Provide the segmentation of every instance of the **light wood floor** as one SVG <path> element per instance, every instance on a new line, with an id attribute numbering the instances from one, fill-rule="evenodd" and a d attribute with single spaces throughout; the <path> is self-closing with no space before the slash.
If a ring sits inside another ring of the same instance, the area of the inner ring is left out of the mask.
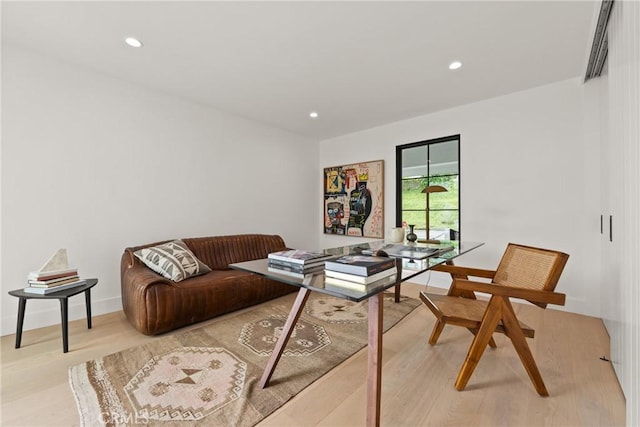
<path id="1" fill-rule="evenodd" d="M 498 349 L 487 349 L 465 391 L 455 391 L 454 382 L 471 340 L 471 333 L 461 328 L 448 326 L 435 347 L 427 342 L 434 318 L 425 306 L 420 306 L 384 336 L 382 407 L 382 425 L 389 426 L 591 426 L 621 426 L 625 424 L 625 402 L 610 364 L 598 358 L 608 355 L 608 337 L 600 319 L 522 305 L 516 308 L 519 318 L 536 328 L 536 338 L 529 342 L 550 394 L 546 399 L 538 396 L 511 345 L 503 335 L 495 334 Z M 25 332 L 21 349 L 14 349 L 15 335 L 1 337 L 1 426 L 63 426 L 78 425 L 79 421 L 73 397 L 68 384 L 67 370 L 70 366 L 155 339 L 141 335 L 130 326 L 122 312 L 94 317 L 93 330 L 87 330 L 85 320 L 70 322 L 70 352 L 63 355 L 59 325 Z M 360 426 L 365 424 L 366 348 L 314 383 L 262 422 L 259 426 Z M 423 286 L 404 284 L 402 293 L 416 297 Z"/>

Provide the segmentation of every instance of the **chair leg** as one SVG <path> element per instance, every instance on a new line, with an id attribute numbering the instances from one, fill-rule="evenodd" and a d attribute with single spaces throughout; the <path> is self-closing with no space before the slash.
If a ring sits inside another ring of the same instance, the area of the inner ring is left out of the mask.
<path id="1" fill-rule="evenodd" d="M 506 334 L 511 340 L 519 356 L 521 361 L 527 372 L 539 395 L 544 396 L 549 395 L 539 370 L 528 345 L 525 337 L 519 324 L 512 306 L 508 300 L 505 300 L 503 318 L 503 322 Z"/>
<path id="2" fill-rule="evenodd" d="M 500 300 L 494 296 L 491 299 L 487 307 L 479 329 L 474 338 L 462 367 L 458 375 L 455 385 L 457 390 L 462 391 L 468 382 L 484 351 L 492 337 L 497 325 L 501 318 L 502 304 Z"/>
<path id="3" fill-rule="evenodd" d="M 488 345 L 493 348 L 497 348 L 497 346 L 493 337 L 493 335 L 489 341 Z M 469 328 L 468 329 L 472 334 L 476 335 L 477 333 L 477 329 Z"/>
<path id="4" fill-rule="evenodd" d="M 435 345 L 443 329 L 446 324 L 446 323 L 440 320 L 437 320 L 430 337 L 429 342 L 430 345 Z"/>

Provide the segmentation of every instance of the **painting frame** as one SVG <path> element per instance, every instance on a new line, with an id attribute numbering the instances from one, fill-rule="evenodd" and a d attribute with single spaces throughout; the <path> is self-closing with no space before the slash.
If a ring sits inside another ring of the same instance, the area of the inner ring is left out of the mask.
<path id="1" fill-rule="evenodd" d="M 384 160 L 377 160 L 327 167 L 323 168 L 323 226 L 324 234 L 339 235 L 343 236 L 384 239 Z"/>

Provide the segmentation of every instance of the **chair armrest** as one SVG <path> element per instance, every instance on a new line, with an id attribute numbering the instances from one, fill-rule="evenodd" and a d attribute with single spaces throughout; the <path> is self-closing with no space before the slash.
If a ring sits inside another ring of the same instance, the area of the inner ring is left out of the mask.
<path id="1" fill-rule="evenodd" d="M 548 291 L 535 290 L 510 286 L 506 286 L 484 283 L 461 279 L 456 279 L 453 285 L 457 289 L 464 291 L 480 292 L 505 297 L 512 297 L 526 300 L 538 305 L 542 304 L 544 305 L 548 304 L 563 305 L 565 304 L 566 295 L 565 294 Z"/>
<path id="2" fill-rule="evenodd" d="M 493 279 L 496 272 L 493 270 L 488 270 L 484 269 L 474 268 L 445 264 L 441 264 L 431 269 L 431 270 L 444 272 L 452 274 L 455 277 L 467 277 L 469 276 L 486 278 Z"/>

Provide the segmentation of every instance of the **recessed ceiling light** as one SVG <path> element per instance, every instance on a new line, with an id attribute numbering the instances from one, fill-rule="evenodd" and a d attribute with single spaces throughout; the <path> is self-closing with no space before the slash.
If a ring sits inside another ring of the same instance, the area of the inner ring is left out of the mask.
<path id="1" fill-rule="evenodd" d="M 317 112 L 313 111 L 309 113 L 309 117 L 313 119 L 319 118 L 317 117 L 319 116 Z"/>
<path id="2" fill-rule="evenodd" d="M 132 37 L 128 37 L 126 38 L 125 39 L 125 43 L 129 46 L 138 48 L 143 46 L 142 42 L 136 38 Z"/>
<path id="3" fill-rule="evenodd" d="M 462 65 L 463 64 L 459 61 L 455 61 L 449 64 L 449 69 L 451 70 L 455 70 L 459 69 Z"/>

